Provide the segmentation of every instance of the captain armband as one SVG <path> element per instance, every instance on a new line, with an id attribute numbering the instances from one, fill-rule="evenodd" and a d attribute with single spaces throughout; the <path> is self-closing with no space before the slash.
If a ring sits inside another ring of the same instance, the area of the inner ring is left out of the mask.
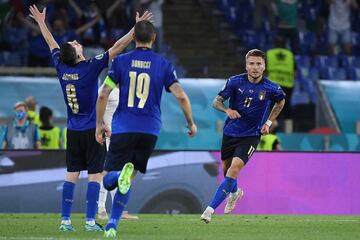
<path id="1" fill-rule="evenodd" d="M 116 87 L 116 83 L 110 78 L 112 77 L 107 76 L 105 79 L 104 84 L 108 86 L 113 89 Z"/>

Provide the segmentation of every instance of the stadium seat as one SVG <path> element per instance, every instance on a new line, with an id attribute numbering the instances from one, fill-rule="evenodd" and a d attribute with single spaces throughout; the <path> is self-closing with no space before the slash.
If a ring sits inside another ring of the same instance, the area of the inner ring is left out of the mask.
<path id="1" fill-rule="evenodd" d="M 299 68 L 305 68 L 310 69 L 311 65 L 311 58 L 307 55 L 297 55 L 295 57 L 295 61 L 298 69 Z"/>
<path id="2" fill-rule="evenodd" d="M 355 55 L 360 55 L 360 33 L 352 32 L 352 46 L 353 44 L 352 53 Z"/>
<path id="3" fill-rule="evenodd" d="M 343 68 L 348 72 L 349 72 L 351 68 L 360 68 L 360 57 L 358 56 L 349 56 L 343 55 L 345 56 L 341 56 L 341 63 Z"/>
<path id="4" fill-rule="evenodd" d="M 291 101 L 291 105 L 293 106 L 301 104 L 306 104 L 310 103 L 310 97 L 308 93 L 303 91 L 302 92 L 294 91 L 292 95 Z"/>
<path id="5" fill-rule="evenodd" d="M 300 47 L 301 53 L 307 55 L 311 53 L 314 50 L 316 42 L 316 38 L 315 33 L 311 32 L 299 32 Z"/>
<path id="6" fill-rule="evenodd" d="M 314 60 L 314 64 L 318 69 L 322 69 L 327 67 L 331 67 L 336 68 L 339 66 L 337 57 L 336 56 L 332 56 L 320 55 L 319 56 L 315 56 Z"/>
<path id="7" fill-rule="evenodd" d="M 253 31 L 245 31 L 242 35 L 242 40 L 243 44 L 246 49 L 251 49 L 255 48 L 259 49 L 263 49 L 265 40 L 265 36 L 261 33 L 260 33 Z"/>
<path id="8" fill-rule="evenodd" d="M 349 79 L 351 80 L 355 80 L 359 81 L 360 79 L 360 68 L 350 68 L 349 75 Z"/>
<path id="9" fill-rule="evenodd" d="M 314 67 L 310 69 L 310 75 L 314 82 L 315 81 L 316 81 L 320 79 L 320 77 L 319 70 L 316 68 Z"/>
<path id="10" fill-rule="evenodd" d="M 346 73 L 345 69 L 341 68 L 327 67 L 323 67 L 321 73 L 321 79 L 332 80 L 346 80 Z"/>

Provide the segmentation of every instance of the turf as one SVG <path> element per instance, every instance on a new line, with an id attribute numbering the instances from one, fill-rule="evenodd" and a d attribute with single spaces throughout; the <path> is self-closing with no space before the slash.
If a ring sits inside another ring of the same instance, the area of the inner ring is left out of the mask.
<path id="1" fill-rule="evenodd" d="M 117 239 L 132 240 L 138 239 L 165 240 L 195 240 L 268 239 L 284 240 L 299 239 L 360 239 L 360 216 L 296 216 L 290 215 L 286 216 L 264 215 L 215 215 L 211 223 L 205 224 L 199 220 L 199 215 L 140 215 L 140 220 L 134 221 L 120 221 Z M 70 233 L 63 233 L 58 231 L 59 221 L 59 215 L 53 214 L 0 214 L 0 239 L 32 239 L 36 240 L 65 239 L 103 239 L 103 233 L 89 233 L 84 231 L 84 216 L 79 214 L 72 215 L 72 222 L 77 231 Z"/>

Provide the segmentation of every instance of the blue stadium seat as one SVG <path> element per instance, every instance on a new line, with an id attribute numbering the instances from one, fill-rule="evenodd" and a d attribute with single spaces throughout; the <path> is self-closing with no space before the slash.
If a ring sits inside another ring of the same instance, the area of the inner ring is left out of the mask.
<path id="1" fill-rule="evenodd" d="M 311 32 L 299 32 L 300 47 L 301 53 L 307 55 L 314 51 L 316 42 L 316 38 L 315 33 Z"/>
<path id="2" fill-rule="evenodd" d="M 321 79 L 332 80 L 346 80 L 346 73 L 345 69 L 341 68 L 327 67 L 323 67 L 321 71 Z"/>
<path id="3" fill-rule="evenodd" d="M 265 44 L 265 37 L 262 33 L 254 32 L 256 31 L 252 31 L 248 30 L 250 31 L 246 31 L 241 35 L 243 44 L 246 49 L 251 49 L 255 48 L 259 49 L 263 49 Z"/>
<path id="4" fill-rule="evenodd" d="M 310 75 L 314 82 L 315 81 L 316 81 L 320 79 L 320 74 L 318 69 L 314 67 L 315 68 L 311 68 L 310 71 Z"/>
<path id="5" fill-rule="evenodd" d="M 311 58 L 307 55 L 296 55 L 295 58 L 296 64 L 298 69 L 299 68 L 305 68 L 310 69 L 311 65 Z"/>
<path id="6" fill-rule="evenodd" d="M 355 55 L 360 55 L 360 33 L 352 32 L 352 46 L 353 44 L 352 53 Z"/>
<path id="7" fill-rule="evenodd" d="M 349 75 L 349 79 L 351 80 L 355 80 L 359 81 L 360 79 L 360 68 L 350 68 Z"/>
<path id="8" fill-rule="evenodd" d="M 352 67 L 353 68 L 360 68 L 360 57 L 358 56 L 349 56 L 343 55 L 345 56 L 341 56 L 341 63 L 343 68 L 349 73 Z"/>
<path id="9" fill-rule="evenodd" d="M 314 64 L 318 69 L 322 69 L 327 67 L 331 67 L 336 68 L 339 66 L 338 60 L 336 56 L 332 56 L 320 55 L 314 58 Z"/>
<path id="10" fill-rule="evenodd" d="M 308 93 L 306 92 L 300 92 L 294 91 L 292 95 L 291 101 L 291 105 L 293 106 L 301 104 L 306 104 L 310 103 L 310 98 Z"/>

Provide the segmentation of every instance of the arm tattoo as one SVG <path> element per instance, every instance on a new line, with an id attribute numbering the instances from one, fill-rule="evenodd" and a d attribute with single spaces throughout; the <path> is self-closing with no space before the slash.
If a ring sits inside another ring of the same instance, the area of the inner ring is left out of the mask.
<path id="1" fill-rule="evenodd" d="M 275 103 L 275 104 L 269 116 L 269 118 L 272 122 L 273 121 L 277 118 L 285 104 L 285 99 L 284 99 L 279 102 Z"/>
<path id="2" fill-rule="evenodd" d="M 213 102 L 213 107 L 218 110 L 224 112 L 225 112 L 226 107 L 225 107 L 224 103 L 225 99 L 221 96 L 220 95 L 216 96 L 216 97 Z"/>

